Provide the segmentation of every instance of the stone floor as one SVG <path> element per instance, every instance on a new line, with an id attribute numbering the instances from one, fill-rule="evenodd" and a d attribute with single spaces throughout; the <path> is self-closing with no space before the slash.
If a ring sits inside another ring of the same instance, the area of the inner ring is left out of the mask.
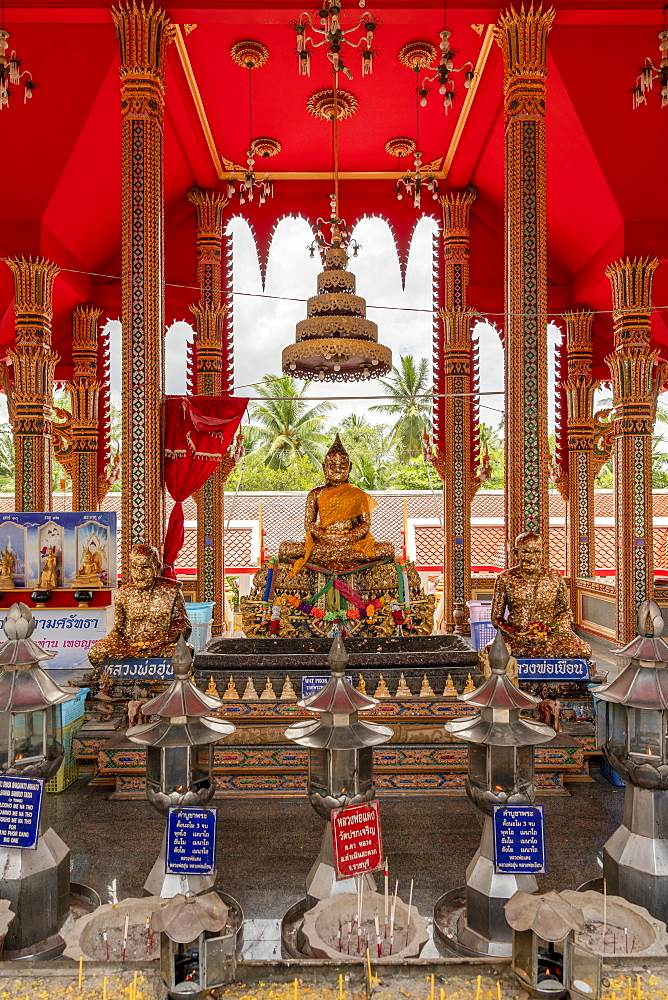
<path id="1" fill-rule="evenodd" d="M 276 919 L 303 896 L 306 875 L 318 851 L 323 825 L 303 797 L 216 798 L 219 810 L 218 887 L 238 898 L 248 919 Z M 73 880 L 92 886 L 106 902 L 111 882 L 115 878 L 119 898 L 142 895 L 142 885 L 160 849 L 165 822 L 145 801 L 108 801 L 108 789 L 90 785 L 88 778 L 82 778 L 61 794 L 47 796 L 52 825 L 71 848 Z M 414 899 L 423 915 L 429 915 L 439 895 L 464 883 L 466 868 L 479 843 L 482 818 L 464 795 L 386 795 L 380 797 L 385 852 L 389 858 L 391 879 L 399 877 L 401 896 L 415 878 Z M 622 819 L 623 790 L 609 785 L 594 768 L 595 782 L 569 784 L 569 796 L 544 796 L 546 828 L 548 872 L 538 880 L 542 889 L 573 887 L 600 874 L 601 847 Z"/>

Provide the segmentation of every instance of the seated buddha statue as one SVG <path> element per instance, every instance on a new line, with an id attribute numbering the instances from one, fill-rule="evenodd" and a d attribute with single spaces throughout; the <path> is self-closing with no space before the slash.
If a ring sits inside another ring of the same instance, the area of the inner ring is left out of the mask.
<path id="1" fill-rule="evenodd" d="M 352 461 L 337 435 L 322 465 L 326 483 L 310 491 L 306 499 L 304 524 L 305 530 L 305 542 L 286 541 L 279 546 L 279 560 L 288 559 L 295 560 L 291 575 L 296 575 L 306 563 L 331 572 L 341 571 L 385 557 L 394 557 L 394 546 L 389 543 L 377 543 L 371 533 L 371 513 L 377 504 L 371 496 L 349 482 Z"/>
<path id="2" fill-rule="evenodd" d="M 571 630 L 573 619 L 565 583 L 560 573 L 543 565 L 542 538 L 533 532 L 525 532 L 516 538 L 517 565 L 500 573 L 495 580 L 491 612 L 491 623 L 500 630 L 515 657 L 556 658 L 591 657 L 591 647 Z"/>

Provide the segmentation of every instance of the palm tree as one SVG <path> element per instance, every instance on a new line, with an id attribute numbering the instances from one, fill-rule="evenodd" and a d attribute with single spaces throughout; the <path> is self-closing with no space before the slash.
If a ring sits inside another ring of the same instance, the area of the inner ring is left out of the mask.
<path id="1" fill-rule="evenodd" d="M 15 469 L 15 452 L 13 435 L 9 424 L 0 424 L 0 487 L 3 489 L 13 488 Z"/>
<path id="2" fill-rule="evenodd" d="M 289 376 L 264 376 L 261 383 L 253 386 L 265 402 L 253 404 L 250 427 L 251 437 L 263 454 L 265 464 L 271 469 L 286 469 L 297 457 L 306 456 L 316 468 L 322 461 L 323 447 L 327 439 L 323 431 L 324 415 L 334 407 L 330 402 L 322 402 L 310 407 L 304 397 L 312 382 L 300 383 Z"/>
<path id="3" fill-rule="evenodd" d="M 388 380 L 378 379 L 380 384 L 394 402 L 390 402 L 370 407 L 370 410 L 392 415 L 397 417 L 392 429 L 391 443 L 396 449 L 399 461 L 405 463 L 422 454 L 422 437 L 425 426 L 429 427 L 431 423 L 432 400 L 430 395 L 432 387 L 429 372 L 429 365 L 426 358 L 417 359 L 411 354 L 400 356 L 399 366 L 393 366 L 392 373 Z"/>

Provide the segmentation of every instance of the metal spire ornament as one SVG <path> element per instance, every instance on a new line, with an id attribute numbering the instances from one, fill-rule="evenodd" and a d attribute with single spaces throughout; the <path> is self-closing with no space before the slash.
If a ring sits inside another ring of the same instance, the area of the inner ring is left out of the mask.
<path id="1" fill-rule="evenodd" d="M 312 257 L 316 250 L 324 250 L 324 269 L 317 279 L 317 294 L 307 301 L 307 319 L 298 322 L 296 329 L 296 343 L 283 349 L 282 369 L 285 374 L 298 378 L 334 381 L 353 381 L 386 375 L 392 368 L 392 354 L 388 348 L 378 343 L 378 325 L 366 317 L 366 301 L 355 293 L 355 276 L 347 270 L 350 249 L 356 257 L 360 245 L 349 238 L 345 221 L 340 217 L 339 200 L 339 149 L 338 138 L 339 106 L 338 71 L 335 64 L 332 108 L 334 193 L 331 197 L 331 212 L 329 222 L 319 219 L 316 237 L 309 249 Z M 334 4 L 330 4 L 328 10 L 333 11 Z M 329 237 L 325 231 L 328 226 L 330 231 Z"/>
<path id="2" fill-rule="evenodd" d="M 663 23 L 661 31 L 658 33 L 660 56 L 658 68 L 650 56 L 646 57 L 632 93 L 632 102 L 634 110 L 642 104 L 647 105 L 647 94 L 652 88 L 656 80 L 660 86 L 661 100 L 661 108 L 668 106 L 668 29 L 667 22 L 668 2 L 663 7 Z"/>
<path id="3" fill-rule="evenodd" d="M 23 85 L 24 91 L 24 103 L 31 98 L 36 85 L 33 80 L 32 75 L 28 70 L 21 69 L 22 63 L 13 49 L 9 52 L 9 42 L 10 34 L 5 27 L 4 4 L 3 0 L 0 33 L 0 110 L 10 106 L 10 98 L 13 92 L 12 88 Z"/>
<path id="4" fill-rule="evenodd" d="M 257 192 L 260 206 L 273 194 L 273 180 L 268 172 L 261 180 L 254 172 L 255 157 L 258 155 L 267 158 L 281 151 L 281 145 L 276 139 L 262 138 L 253 139 L 253 99 L 252 90 L 253 70 L 265 65 L 269 57 L 268 49 L 261 43 L 253 40 L 244 40 L 233 45 L 230 51 L 232 59 L 240 66 L 247 68 L 249 73 L 249 147 L 247 151 L 247 166 L 242 178 L 237 178 L 232 175 L 228 178 L 228 197 L 231 198 L 235 193 L 239 195 L 240 204 L 253 201 Z M 239 185 L 237 192 L 235 184 Z"/>

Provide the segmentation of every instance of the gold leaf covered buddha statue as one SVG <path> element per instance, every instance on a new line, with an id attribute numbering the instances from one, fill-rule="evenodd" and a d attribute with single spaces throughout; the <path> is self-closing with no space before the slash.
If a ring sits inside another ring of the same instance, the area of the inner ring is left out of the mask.
<path id="1" fill-rule="evenodd" d="M 514 657 L 545 657 L 552 658 L 591 657 L 591 647 L 572 631 L 573 617 L 564 580 L 559 572 L 543 565 L 543 550 L 541 536 L 533 532 L 525 532 L 516 538 L 517 565 L 499 573 L 495 582 L 491 612 L 491 623 L 500 630 Z"/>
<path id="2" fill-rule="evenodd" d="M 383 558 L 394 558 L 394 545 L 377 542 L 371 533 L 371 514 L 377 503 L 371 496 L 349 482 L 353 463 L 337 435 L 322 465 L 326 483 L 310 491 L 306 499 L 304 524 L 305 542 L 285 541 L 279 547 L 279 560 L 295 560 L 292 572 L 293 577 L 307 564 L 331 572 L 339 572 Z"/>

